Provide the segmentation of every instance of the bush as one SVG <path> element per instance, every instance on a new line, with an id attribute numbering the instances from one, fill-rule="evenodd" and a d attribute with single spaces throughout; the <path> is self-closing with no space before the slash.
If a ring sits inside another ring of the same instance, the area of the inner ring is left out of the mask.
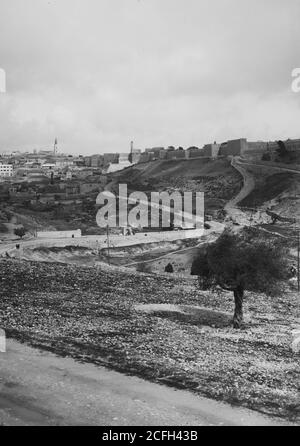
<path id="1" fill-rule="evenodd" d="M 173 273 L 174 271 L 173 267 L 171 263 L 168 263 L 168 265 L 166 265 L 165 270 L 166 273 Z"/>
<path id="2" fill-rule="evenodd" d="M 243 322 L 243 312 L 242 308 L 245 291 L 259 292 L 274 295 L 281 291 L 283 281 L 288 278 L 288 252 L 286 246 L 282 245 L 282 240 L 270 239 L 264 238 L 259 232 L 250 228 L 246 228 L 238 234 L 228 231 L 224 232 L 218 240 L 214 243 L 207 245 L 206 249 L 199 253 L 198 257 L 193 261 L 191 274 L 198 276 L 200 287 L 205 290 L 210 288 L 219 287 L 225 290 L 233 292 L 235 301 L 234 324 L 234 328 L 240 328 Z"/>
<path id="3" fill-rule="evenodd" d="M 25 228 L 23 227 L 18 227 L 20 228 L 16 228 L 14 231 L 14 234 L 20 238 L 22 239 L 25 236 L 26 232 Z"/>

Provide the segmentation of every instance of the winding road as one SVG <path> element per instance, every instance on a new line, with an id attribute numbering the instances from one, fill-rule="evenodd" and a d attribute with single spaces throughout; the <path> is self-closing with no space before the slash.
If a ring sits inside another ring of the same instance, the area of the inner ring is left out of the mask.
<path id="1" fill-rule="evenodd" d="M 232 158 L 231 163 L 232 167 L 236 169 L 243 177 L 243 186 L 239 193 L 231 200 L 227 204 L 224 209 L 226 210 L 228 214 L 234 221 L 238 221 L 239 219 L 243 219 L 245 215 L 243 211 L 236 206 L 253 191 L 255 187 L 255 179 L 253 175 L 247 170 L 247 166 L 268 169 L 272 170 L 275 172 L 283 173 L 286 172 L 295 174 L 300 174 L 300 170 L 290 169 L 289 167 L 277 166 L 259 163 L 260 162 L 250 162 L 245 160 L 238 156 Z"/>

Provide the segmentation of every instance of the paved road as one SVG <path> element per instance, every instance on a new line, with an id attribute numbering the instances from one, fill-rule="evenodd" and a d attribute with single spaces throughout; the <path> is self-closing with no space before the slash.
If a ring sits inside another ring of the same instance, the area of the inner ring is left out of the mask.
<path id="1" fill-rule="evenodd" d="M 188 392 L 180 391 L 115 372 L 89 364 L 81 364 L 69 358 L 63 358 L 8 340 L 7 353 L 0 353 L 0 425 L 103 425 L 108 426 L 125 425 L 157 425 L 161 426 L 170 425 L 271 425 L 277 422 L 254 412 L 236 408 L 204 398 L 198 397 Z"/>

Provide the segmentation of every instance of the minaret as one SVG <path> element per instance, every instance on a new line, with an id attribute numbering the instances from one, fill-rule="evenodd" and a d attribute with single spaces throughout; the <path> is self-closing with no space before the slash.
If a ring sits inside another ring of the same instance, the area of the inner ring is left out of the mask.
<path id="1" fill-rule="evenodd" d="M 56 155 L 58 151 L 58 143 L 57 138 L 55 138 L 54 147 L 54 154 Z"/>
<path id="2" fill-rule="evenodd" d="M 130 152 L 129 159 L 130 163 L 133 163 L 133 157 L 134 143 L 132 140 L 130 145 L 131 149 L 130 147 Z"/>

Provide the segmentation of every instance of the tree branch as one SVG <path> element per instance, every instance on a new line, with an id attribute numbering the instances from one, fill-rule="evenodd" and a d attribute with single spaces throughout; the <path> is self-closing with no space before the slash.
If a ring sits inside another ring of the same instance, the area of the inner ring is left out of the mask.
<path id="1" fill-rule="evenodd" d="M 223 289 L 227 291 L 229 291 L 234 292 L 236 289 L 236 287 L 232 288 L 234 287 L 230 287 L 226 286 L 220 282 L 218 281 L 217 280 L 217 284 Z"/>

